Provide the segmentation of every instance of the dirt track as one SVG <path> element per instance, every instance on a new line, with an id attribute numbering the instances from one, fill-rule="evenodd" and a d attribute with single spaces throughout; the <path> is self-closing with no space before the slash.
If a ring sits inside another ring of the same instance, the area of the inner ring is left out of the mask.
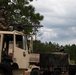
<path id="1" fill-rule="evenodd" d="M 62 75 L 70 75 L 67 73 L 62 73 Z"/>

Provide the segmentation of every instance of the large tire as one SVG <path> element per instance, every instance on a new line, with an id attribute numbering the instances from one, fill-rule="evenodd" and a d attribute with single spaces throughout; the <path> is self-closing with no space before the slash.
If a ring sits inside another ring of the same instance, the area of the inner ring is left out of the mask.
<path id="1" fill-rule="evenodd" d="M 61 71 L 57 69 L 55 70 L 54 71 L 53 75 L 61 75 Z"/>
<path id="2" fill-rule="evenodd" d="M 0 75 L 13 75 L 11 66 L 10 65 L 5 63 L 1 63 L 0 66 Z"/>
<path id="3" fill-rule="evenodd" d="M 18 70 L 19 68 L 18 64 L 17 63 L 13 63 L 11 66 L 13 70 Z"/>
<path id="4" fill-rule="evenodd" d="M 40 74 L 39 70 L 35 69 L 33 69 L 30 74 L 31 75 L 40 75 Z"/>

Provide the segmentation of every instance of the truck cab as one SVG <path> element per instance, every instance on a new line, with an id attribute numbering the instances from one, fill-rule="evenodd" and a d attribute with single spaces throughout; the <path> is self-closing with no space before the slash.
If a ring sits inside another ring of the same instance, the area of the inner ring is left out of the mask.
<path id="1" fill-rule="evenodd" d="M 12 31 L 0 31 L 0 63 L 5 63 L 5 62 L 10 64 L 12 67 L 12 69 L 27 69 L 29 65 L 29 57 L 27 45 L 27 41 L 26 36 L 22 33 L 24 32 L 14 31 L 16 30 Z"/>

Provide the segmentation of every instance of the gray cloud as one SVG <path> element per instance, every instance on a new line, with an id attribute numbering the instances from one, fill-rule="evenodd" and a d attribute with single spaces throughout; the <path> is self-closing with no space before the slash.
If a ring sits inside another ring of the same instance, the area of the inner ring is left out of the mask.
<path id="1" fill-rule="evenodd" d="M 43 15 L 44 15 L 44 20 L 41 22 L 44 27 L 40 29 L 40 31 L 41 35 L 37 37 L 39 38 L 37 39 L 41 39 L 39 40 L 50 42 L 48 41 L 57 42 L 60 44 L 70 44 L 75 43 L 76 45 L 76 1 L 74 0 L 44 0 L 46 1 L 42 0 L 37 0 L 39 1 L 35 1 L 30 4 L 33 4 L 35 6 L 36 10 L 36 12 L 38 12 Z"/>

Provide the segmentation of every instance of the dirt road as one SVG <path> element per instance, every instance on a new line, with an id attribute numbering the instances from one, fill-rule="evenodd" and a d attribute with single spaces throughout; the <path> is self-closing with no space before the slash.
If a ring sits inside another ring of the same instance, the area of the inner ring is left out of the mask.
<path id="1" fill-rule="evenodd" d="M 67 73 L 62 73 L 62 75 L 70 75 Z"/>

